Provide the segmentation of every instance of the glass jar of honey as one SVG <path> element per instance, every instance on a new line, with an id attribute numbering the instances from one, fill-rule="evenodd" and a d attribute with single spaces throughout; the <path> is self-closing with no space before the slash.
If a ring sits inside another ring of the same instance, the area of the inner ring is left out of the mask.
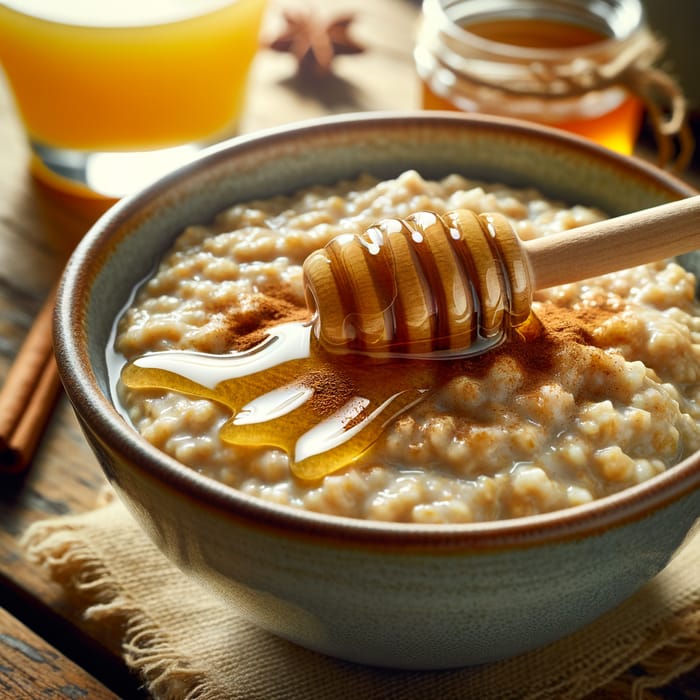
<path id="1" fill-rule="evenodd" d="M 421 21 L 414 53 L 417 71 L 422 83 L 423 107 L 427 109 L 448 109 L 516 117 L 550 125 L 576 133 L 622 153 L 631 153 L 637 138 L 645 105 L 649 102 L 645 86 L 655 82 L 647 79 L 653 62 L 661 52 L 660 43 L 648 29 L 640 0 L 424 0 Z"/>

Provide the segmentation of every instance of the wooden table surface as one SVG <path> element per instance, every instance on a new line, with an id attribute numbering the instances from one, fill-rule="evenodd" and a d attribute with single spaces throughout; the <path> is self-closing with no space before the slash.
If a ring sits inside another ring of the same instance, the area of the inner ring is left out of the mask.
<path id="1" fill-rule="evenodd" d="M 67 697 L 71 698 L 144 698 L 138 679 L 130 675 L 119 654 L 118 641 L 80 619 L 80 611 L 72 607 L 46 573 L 24 560 L 17 540 L 29 524 L 46 517 L 89 510 L 106 481 L 81 433 L 67 400 L 61 396 L 29 472 L 20 477 L 3 477 L 0 483 L 0 698 Z M 322 114 L 366 110 L 414 108 L 418 106 L 418 86 L 412 66 L 412 40 L 419 4 L 408 0 L 380 0 L 360 4 L 339 0 L 316 3 L 328 17 L 360 7 L 351 31 L 367 50 L 362 55 L 339 57 L 334 65 L 335 75 L 321 85 L 296 79 L 292 57 L 262 48 L 256 60 L 242 130 L 248 132 Z M 8 91 L 0 79 L 0 379 L 4 377 L 38 309 L 58 278 L 73 248 L 98 214 L 99 207 L 77 207 L 39 184 L 28 172 L 28 150 Z M 699 698 L 700 671 L 682 677 L 657 694 L 661 699 Z M 294 6 L 294 1 L 273 0 L 268 13 L 264 36 L 271 36 L 280 24 L 280 8 Z"/>

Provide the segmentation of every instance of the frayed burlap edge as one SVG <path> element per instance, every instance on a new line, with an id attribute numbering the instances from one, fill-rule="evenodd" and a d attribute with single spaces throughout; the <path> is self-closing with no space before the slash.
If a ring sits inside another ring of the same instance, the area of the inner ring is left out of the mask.
<path id="1" fill-rule="evenodd" d="M 85 605 L 83 616 L 86 621 L 97 623 L 108 621 L 123 628 L 122 655 L 129 668 L 138 673 L 152 693 L 163 700 L 220 700 L 224 693 L 213 687 L 205 671 L 194 667 L 181 659 L 164 633 L 149 617 L 139 604 L 127 598 L 115 583 L 111 572 L 102 565 L 100 557 L 79 534 L 82 526 L 68 517 L 60 520 L 41 521 L 32 525 L 20 540 L 29 560 L 48 569 L 53 579 L 80 598 Z"/>
<path id="2" fill-rule="evenodd" d="M 627 695 L 633 700 L 657 700 L 658 696 L 652 691 L 664 687 L 682 675 L 700 666 L 700 611 L 694 606 L 679 612 L 659 626 L 658 632 L 650 637 L 645 646 L 636 650 L 634 665 L 627 671 L 588 697 L 592 700 L 609 700 L 618 699 Z"/>
<path id="3" fill-rule="evenodd" d="M 162 700 L 220 700 L 228 697 L 226 689 L 220 687 L 208 671 L 184 659 L 164 629 L 149 616 L 142 602 L 130 598 L 118 584 L 118 580 L 103 562 L 99 548 L 95 548 L 85 536 L 84 518 L 80 516 L 65 517 L 35 523 L 26 532 L 21 542 L 30 560 L 48 570 L 52 578 L 68 592 L 79 597 L 86 622 L 120 629 L 114 639 L 122 639 L 121 652 L 129 668 L 138 673 L 151 693 Z M 620 654 L 614 654 L 593 672 L 570 673 L 545 687 L 540 686 L 529 694 L 523 687 L 521 697 L 557 699 L 618 700 L 623 696 L 635 700 L 657 700 L 654 690 L 667 685 L 676 678 L 700 665 L 700 610 L 694 595 L 687 599 L 688 604 L 662 621 L 646 626 L 643 640 L 637 640 Z M 467 693 L 484 681 L 477 669 L 475 678 L 456 670 L 436 680 L 434 687 L 454 698 L 458 687 Z M 384 690 L 397 692 L 396 697 L 407 697 L 407 687 L 392 676 L 382 683 Z M 366 689 L 378 689 L 374 684 L 376 671 L 360 669 L 358 685 L 368 684 Z M 427 689 L 426 678 L 414 675 L 411 685 L 419 696 Z M 507 671 L 517 659 L 504 662 L 503 672 Z"/>

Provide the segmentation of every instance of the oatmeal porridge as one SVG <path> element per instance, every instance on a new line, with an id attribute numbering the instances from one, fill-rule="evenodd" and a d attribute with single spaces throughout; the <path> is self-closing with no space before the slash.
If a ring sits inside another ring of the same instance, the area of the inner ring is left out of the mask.
<path id="1" fill-rule="evenodd" d="M 665 261 L 534 293 L 532 329 L 477 357 L 395 363 L 360 369 L 363 359 L 293 358 L 220 391 L 215 382 L 176 379 L 141 387 L 127 381 L 118 383 L 119 401 L 134 426 L 147 440 L 188 467 L 246 493 L 272 501 L 314 511 L 357 518 L 418 523 L 476 522 L 537 514 L 591 501 L 651 478 L 700 447 L 700 309 L 695 300 L 695 278 L 675 262 Z M 246 356 L 281 328 L 306 328 L 309 313 L 304 296 L 302 262 L 339 233 L 359 233 L 386 216 L 403 218 L 414 212 L 464 209 L 505 214 L 522 240 L 542 236 L 599 220 L 604 214 L 588 208 L 549 201 L 536 191 L 475 182 L 456 175 L 430 182 L 411 170 L 393 180 L 379 181 L 367 176 L 331 187 L 318 186 L 290 195 L 233 205 L 209 224 L 189 227 L 181 234 L 119 321 L 114 348 L 129 366 L 149 354 L 204 353 L 206 357 Z M 366 394 L 370 409 L 392 400 L 401 390 L 405 399 L 357 434 L 371 436 L 371 448 L 341 453 L 346 461 L 308 478 L 294 468 L 299 456 L 285 432 L 315 417 L 332 415 L 344 402 Z M 258 395 L 275 396 L 281 384 L 295 388 L 277 404 L 298 402 L 269 425 L 231 418 L 234 413 Z"/>

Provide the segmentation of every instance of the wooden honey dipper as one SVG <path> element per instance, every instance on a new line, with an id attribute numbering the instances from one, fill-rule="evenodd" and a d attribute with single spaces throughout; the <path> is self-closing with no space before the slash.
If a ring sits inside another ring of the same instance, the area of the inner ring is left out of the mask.
<path id="1" fill-rule="evenodd" d="M 533 290 L 572 282 L 700 249 L 700 195 L 528 241 L 521 241 L 505 216 L 493 213 L 481 214 L 459 209 L 442 215 L 427 211 L 414 213 L 405 219 L 389 218 L 380 221 L 361 234 L 341 234 L 306 259 L 303 266 L 307 302 L 314 315 L 314 332 L 323 346 L 331 352 L 354 352 L 382 356 L 397 355 L 433 357 L 469 355 L 497 346 L 514 329 L 529 319 Z"/>

